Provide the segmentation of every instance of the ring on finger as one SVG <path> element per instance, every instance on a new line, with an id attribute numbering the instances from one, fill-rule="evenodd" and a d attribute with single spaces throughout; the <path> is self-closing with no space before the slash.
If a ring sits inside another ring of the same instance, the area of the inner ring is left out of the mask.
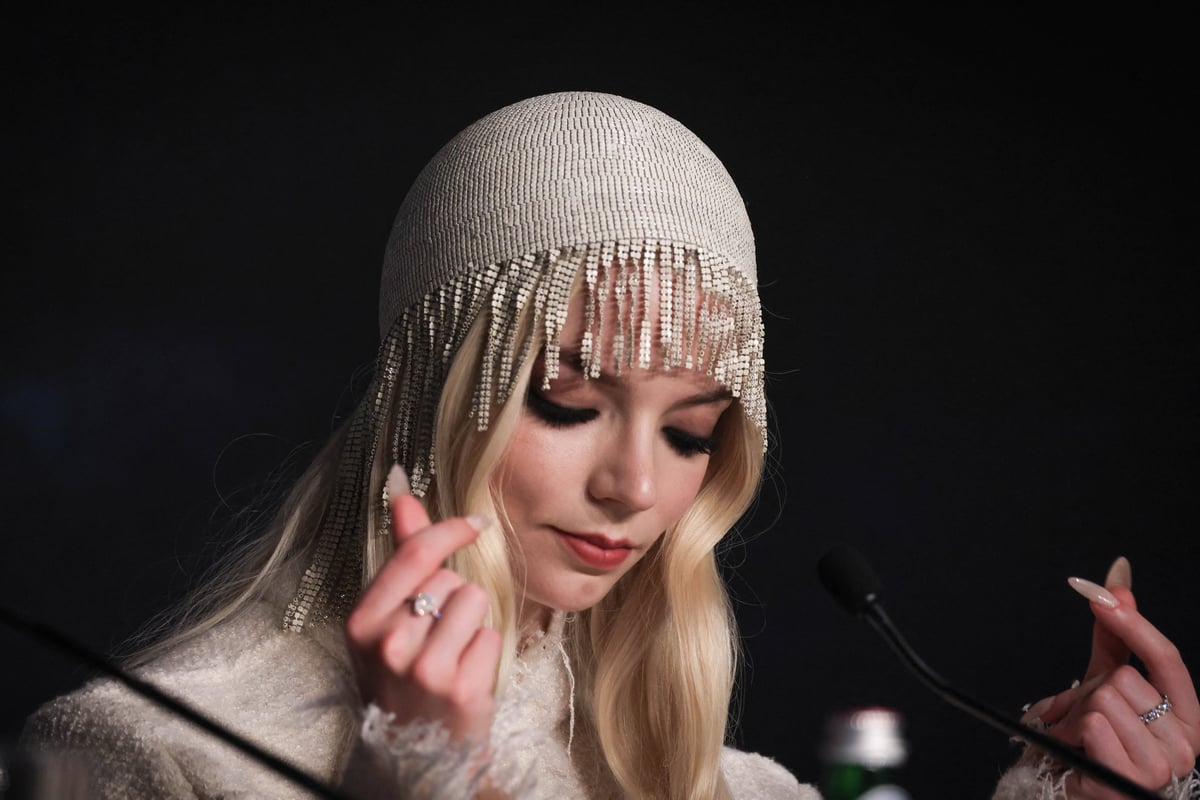
<path id="1" fill-rule="evenodd" d="M 437 606 L 436 602 L 432 596 L 423 592 L 419 592 L 414 596 L 406 599 L 411 605 L 411 609 L 413 614 L 418 617 L 431 616 L 436 620 L 442 618 L 442 612 Z"/>
<path id="2" fill-rule="evenodd" d="M 1164 694 L 1160 703 L 1146 712 L 1139 715 L 1139 719 L 1144 723 L 1148 725 L 1152 722 L 1164 716 L 1171 711 L 1172 706 L 1166 694 Z"/>

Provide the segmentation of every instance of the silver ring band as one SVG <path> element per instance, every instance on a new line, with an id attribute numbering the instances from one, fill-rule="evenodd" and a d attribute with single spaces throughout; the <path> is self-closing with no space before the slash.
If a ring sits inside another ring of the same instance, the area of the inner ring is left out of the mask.
<path id="1" fill-rule="evenodd" d="M 1158 705 L 1146 712 L 1139 715 L 1140 720 L 1147 725 L 1165 715 L 1172 710 L 1172 706 L 1167 696 L 1164 694 L 1161 701 Z"/>

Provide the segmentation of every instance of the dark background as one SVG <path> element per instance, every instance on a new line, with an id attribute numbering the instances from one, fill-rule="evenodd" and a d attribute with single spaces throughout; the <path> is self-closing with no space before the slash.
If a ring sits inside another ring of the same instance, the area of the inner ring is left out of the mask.
<path id="1" fill-rule="evenodd" d="M 837 609 L 816 584 L 813 565 L 830 544 L 847 541 L 868 553 L 886 584 L 888 609 L 928 660 L 955 684 L 1006 711 L 1066 687 L 1086 667 L 1091 614 L 1065 577 L 1100 579 L 1117 554 L 1131 558 L 1141 609 L 1200 664 L 1196 542 L 1198 291 L 1195 263 L 1194 77 L 1181 18 L 1079 12 L 818 5 L 771 13 L 742 4 L 718 12 L 571 6 L 487 13 L 323 12 L 291 8 L 104 15 L 51 7 L 9 31 L 5 181 L 10 208 L 4 255 L 1 600 L 109 651 L 182 591 L 261 507 L 265 484 L 294 476 L 356 397 L 375 351 L 378 265 L 394 211 L 421 165 L 455 132 L 492 109 L 534 94 L 571 88 L 615 92 L 659 107 L 696 131 L 724 161 L 743 191 L 757 234 L 775 428 L 772 478 L 729 561 L 748 657 L 737 741 L 816 781 L 820 726 L 827 713 L 856 704 L 893 704 L 905 713 L 914 752 L 905 779 L 917 797 L 983 797 L 1015 753 L 1003 736 L 933 699 L 869 630 Z M 0 741 L 11 741 L 36 705 L 80 683 L 86 672 L 3 630 Z"/>

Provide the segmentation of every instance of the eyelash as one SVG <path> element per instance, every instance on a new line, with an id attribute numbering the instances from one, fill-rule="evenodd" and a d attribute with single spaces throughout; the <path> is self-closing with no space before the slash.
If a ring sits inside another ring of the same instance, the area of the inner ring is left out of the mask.
<path id="1" fill-rule="evenodd" d="M 552 427 L 568 427 L 587 423 L 597 418 L 600 414 L 594 409 L 566 407 L 552 402 L 531 388 L 527 393 L 526 404 L 530 411 L 544 423 Z M 664 433 L 670 446 L 681 456 L 710 455 L 717 449 L 716 437 L 695 436 L 675 428 L 665 428 Z"/>
<path id="2" fill-rule="evenodd" d="M 552 402 L 531 388 L 527 395 L 527 406 L 540 420 L 553 427 L 567 427 L 587 423 L 597 418 L 599 414 L 595 409 L 566 407 Z"/>

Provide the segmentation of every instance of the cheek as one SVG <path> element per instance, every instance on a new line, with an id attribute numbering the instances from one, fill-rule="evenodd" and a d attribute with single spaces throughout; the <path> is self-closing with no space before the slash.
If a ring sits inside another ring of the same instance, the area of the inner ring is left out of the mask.
<path id="1" fill-rule="evenodd" d="M 501 490 L 505 505 L 512 517 L 519 517 L 523 508 L 537 504 L 544 504 L 548 497 L 568 493 L 571 481 L 579 478 L 587 447 L 586 438 L 572 434 L 572 429 L 551 428 L 529 419 L 527 415 L 520 421 L 501 463 Z"/>
<path id="2" fill-rule="evenodd" d="M 695 463 L 685 462 L 685 466 L 680 469 L 678 460 L 667 470 L 665 479 L 660 482 L 660 495 L 664 512 L 668 519 L 666 527 L 675 523 L 688 510 L 695 500 L 705 477 L 708 459 L 695 459 Z"/>

